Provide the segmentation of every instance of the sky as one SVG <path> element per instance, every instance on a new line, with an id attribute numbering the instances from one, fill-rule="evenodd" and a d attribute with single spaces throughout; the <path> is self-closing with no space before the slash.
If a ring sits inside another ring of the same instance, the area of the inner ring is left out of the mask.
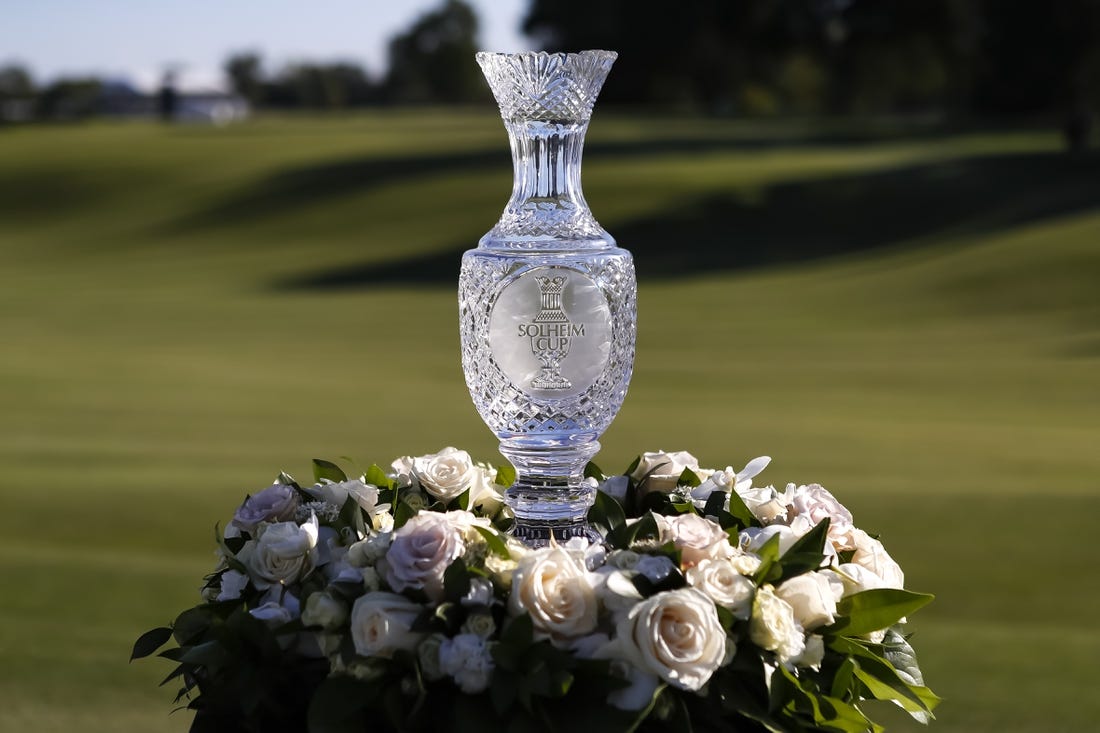
<path id="1" fill-rule="evenodd" d="M 61 76 L 91 75 L 128 80 L 144 89 L 154 89 L 168 65 L 178 69 L 180 84 L 184 89 L 225 88 L 222 64 L 231 53 L 250 49 L 261 53 L 270 70 L 292 60 L 349 60 L 365 66 L 370 74 L 380 74 L 386 69 L 386 45 L 390 37 L 408 27 L 419 15 L 441 4 L 439 0 L 146 0 L 5 0 L 0 20 L 0 66 L 15 62 L 27 66 L 39 85 Z M 519 29 L 528 0 L 467 0 L 476 10 L 481 23 L 480 42 L 487 51 L 525 51 L 530 45 Z"/>

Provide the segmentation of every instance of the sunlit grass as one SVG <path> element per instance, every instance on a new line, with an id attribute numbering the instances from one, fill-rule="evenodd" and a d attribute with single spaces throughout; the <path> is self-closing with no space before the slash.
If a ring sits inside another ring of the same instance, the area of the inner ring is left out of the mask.
<path id="1" fill-rule="evenodd" d="M 265 485 L 281 468 L 305 476 L 311 456 L 383 461 L 456 443 L 495 461 L 495 442 L 471 407 L 459 365 L 454 281 L 378 283 L 329 290 L 301 285 L 315 275 L 438 252 L 455 259 L 491 225 L 508 195 L 510 174 L 503 130 L 491 115 L 429 113 L 334 119 L 273 119 L 222 129 L 108 125 L 4 130 L 0 136 L 0 490 L 9 509 L 0 518 L 5 586 L 0 597 L 0 731 L 184 731 L 186 716 L 167 717 L 172 691 L 154 689 L 170 665 L 149 661 L 126 665 L 131 639 L 195 601 L 201 576 L 212 561 L 211 533 L 246 492 Z M 948 700 L 934 731 L 1083 730 L 1100 717 L 1100 704 L 1091 692 L 1100 602 L 1092 538 L 1100 497 L 1100 213 L 1094 205 L 1054 208 L 1004 227 L 985 224 L 1014 210 L 1010 204 L 906 240 L 886 239 L 879 248 L 739 271 L 715 268 L 720 248 L 749 244 L 734 220 L 703 247 L 672 240 L 691 270 L 669 279 L 652 272 L 640 285 L 638 360 L 630 393 L 597 461 L 607 470 L 622 470 L 638 450 L 689 448 L 710 466 L 772 454 L 765 481 L 821 481 L 849 504 L 860 524 L 880 533 L 917 590 L 939 593 L 939 601 L 912 619 L 929 683 Z M 730 196 L 750 223 L 784 185 L 837 214 L 829 186 L 896 171 L 904 189 L 910 167 L 934 163 L 949 187 L 952 162 L 1023 155 L 1049 156 L 1054 169 L 1010 192 L 1019 202 L 1100 192 L 1098 184 L 1059 167 L 1055 135 L 1019 133 L 804 143 L 794 131 L 709 121 L 641 121 L 609 116 L 595 120 L 585 166 L 586 194 L 597 216 L 613 233 L 695 206 L 703 196 Z M 853 235 L 910 231 L 860 206 L 860 192 L 831 226 L 853 225 Z M 453 163 L 408 176 L 376 175 L 372 160 L 444 155 Z M 912 192 L 918 204 L 938 187 L 924 182 Z M 804 237 L 833 235 L 808 221 Z M 703 150 L 667 141 L 712 140 Z"/>

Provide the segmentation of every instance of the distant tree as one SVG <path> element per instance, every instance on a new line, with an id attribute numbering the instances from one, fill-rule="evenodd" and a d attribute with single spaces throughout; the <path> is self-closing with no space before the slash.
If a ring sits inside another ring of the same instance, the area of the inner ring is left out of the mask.
<path id="1" fill-rule="evenodd" d="M 94 78 L 73 78 L 71 79 L 60 79 L 47 86 L 38 97 L 37 116 L 47 119 L 58 119 L 69 120 L 90 117 L 99 111 L 102 89 L 102 81 Z"/>
<path id="2" fill-rule="evenodd" d="M 32 75 L 25 67 L 13 64 L 0 67 L 0 99 L 9 98 L 26 98 L 34 95 L 35 89 Z"/>
<path id="3" fill-rule="evenodd" d="M 253 52 L 245 52 L 232 55 L 224 63 L 224 70 L 234 92 L 247 100 L 254 105 L 258 105 L 263 101 L 264 79 L 261 56 Z"/>
<path id="4" fill-rule="evenodd" d="M 478 20 L 472 8 L 461 0 L 445 0 L 440 7 L 419 17 L 408 30 L 393 38 L 389 45 L 389 68 L 385 84 L 387 97 L 390 101 L 408 103 L 438 102 L 459 103 L 484 99 L 488 93 L 473 57 L 478 48 Z"/>

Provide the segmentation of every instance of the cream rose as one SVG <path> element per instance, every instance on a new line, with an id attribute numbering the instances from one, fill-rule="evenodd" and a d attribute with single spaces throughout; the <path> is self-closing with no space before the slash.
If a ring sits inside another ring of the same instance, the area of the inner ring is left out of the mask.
<path id="1" fill-rule="evenodd" d="M 904 589 L 904 574 L 901 568 L 889 555 L 880 541 L 871 537 L 864 530 L 853 529 L 852 536 L 855 547 L 851 560 L 855 564 L 863 567 L 877 576 L 882 580 L 882 587 Z"/>
<path id="2" fill-rule="evenodd" d="M 788 491 L 794 487 L 788 487 L 787 491 L 780 493 L 773 487 L 767 487 L 738 491 L 739 496 L 748 508 L 762 523 L 766 525 L 787 523 L 790 500 Z"/>
<path id="3" fill-rule="evenodd" d="M 714 521 L 693 513 L 689 513 L 671 517 L 661 517 L 660 522 L 662 541 L 671 542 L 681 551 L 681 563 L 683 567 L 688 568 L 705 559 L 712 559 L 731 556 L 733 549 L 729 543 L 727 533 Z"/>
<path id="4" fill-rule="evenodd" d="M 447 503 L 457 498 L 479 478 L 477 469 L 468 453 L 451 447 L 446 447 L 438 453 L 413 458 L 411 471 L 421 487 L 433 496 Z"/>
<path id="5" fill-rule="evenodd" d="M 492 516 L 497 512 L 503 503 L 503 492 L 505 488 L 495 483 L 497 473 L 495 469 L 477 464 L 474 468 L 474 478 L 470 486 L 470 496 L 469 507 L 478 509 L 483 515 Z"/>
<path id="6" fill-rule="evenodd" d="M 432 600 L 439 603 L 444 597 L 443 578 L 447 567 L 465 552 L 466 544 L 463 535 L 463 531 L 452 522 L 448 514 L 433 512 L 423 512 L 409 519 L 406 524 L 394 532 L 392 541 L 384 558 L 379 563 L 383 576 L 392 589 L 399 591 L 410 589 L 422 590 Z"/>
<path id="7" fill-rule="evenodd" d="M 737 618 L 746 619 L 750 618 L 755 587 L 751 580 L 738 572 L 731 561 L 724 559 L 704 559 L 685 573 L 688 584 L 700 590 L 717 604 L 731 610 Z"/>
<path id="8" fill-rule="evenodd" d="M 844 587 L 838 576 L 830 572 L 807 572 L 789 579 L 776 588 L 774 593 L 791 607 L 796 621 L 806 630 L 811 630 L 834 622 L 837 609 L 837 603 L 843 595 Z"/>
<path id="9" fill-rule="evenodd" d="M 239 557 L 245 562 L 254 585 L 261 590 L 276 585 L 288 585 L 296 582 L 310 573 L 317 561 L 317 544 L 319 528 L 316 517 L 311 516 L 310 520 L 300 526 L 294 522 L 282 522 L 262 526 L 257 540 L 248 542 Z"/>
<path id="10" fill-rule="evenodd" d="M 511 593 L 508 604 L 511 615 L 529 614 L 538 635 L 550 638 L 555 645 L 563 645 L 574 639 L 592 632 L 597 626 L 598 603 L 592 579 L 581 560 L 557 545 L 531 552 L 522 558 L 513 572 Z"/>
<path id="11" fill-rule="evenodd" d="M 394 651 L 415 649 L 423 634 L 411 631 L 412 624 L 423 609 L 421 605 L 395 593 L 377 591 L 365 594 L 357 599 L 351 612 L 350 629 L 356 652 L 363 656 L 391 657 Z"/>
<path id="12" fill-rule="evenodd" d="M 726 654 L 727 639 L 713 602 L 696 588 L 682 588 L 677 590 L 659 593 L 637 604 L 617 626 L 616 635 L 627 658 L 641 668 L 656 675 L 670 684 L 681 689 L 696 690 L 702 688 L 721 664 Z"/>
<path id="13" fill-rule="evenodd" d="M 693 471 L 699 470 L 698 460 L 692 455 L 685 451 L 664 452 L 657 451 L 643 453 L 636 468 L 631 475 L 635 481 L 640 482 L 639 487 L 640 493 L 644 494 L 653 491 L 668 493 L 675 489 L 684 470 L 689 468 Z"/>
<path id="14" fill-rule="evenodd" d="M 789 511 L 798 516 L 806 518 L 811 526 L 815 526 L 826 518 L 830 519 L 828 537 L 837 551 L 855 549 L 853 533 L 855 529 L 850 511 L 845 507 L 827 490 L 819 484 L 812 484 L 807 486 L 799 486 L 794 490 L 790 503 Z"/>
<path id="15" fill-rule="evenodd" d="M 750 638 L 757 646 L 775 652 L 780 662 L 785 663 L 802 654 L 805 649 L 804 631 L 796 621 L 792 607 L 775 593 L 774 588 L 770 585 L 765 585 L 758 589 L 754 600 L 750 626 Z"/>
<path id="16" fill-rule="evenodd" d="M 348 619 L 348 609 L 345 603 L 324 592 L 316 592 L 310 595 L 301 614 L 302 623 L 307 626 L 318 626 L 325 630 L 333 630 L 342 625 Z"/>

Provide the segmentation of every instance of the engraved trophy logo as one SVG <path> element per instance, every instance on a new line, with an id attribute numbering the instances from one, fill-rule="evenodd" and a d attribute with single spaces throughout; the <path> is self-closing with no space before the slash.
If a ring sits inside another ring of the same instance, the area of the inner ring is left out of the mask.
<path id="1" fill-rule="evenodd" d="M 532 324 L 520 327 L 521 334 L 530 338 L 532 352 L 542 366 L 542 372 L 532 380 L 531 386 L 537 389 L 550 390 L 567 390 L 572 388 L 572 383 L 560 373 L 561 362 L 568 355 L 572 337 L 584 335 L 584 326 L 571 323 L 562 308 L 562 296 L 567 280 L 564 276 L 536 277 L 541 298 L 540 309 Z"/>

